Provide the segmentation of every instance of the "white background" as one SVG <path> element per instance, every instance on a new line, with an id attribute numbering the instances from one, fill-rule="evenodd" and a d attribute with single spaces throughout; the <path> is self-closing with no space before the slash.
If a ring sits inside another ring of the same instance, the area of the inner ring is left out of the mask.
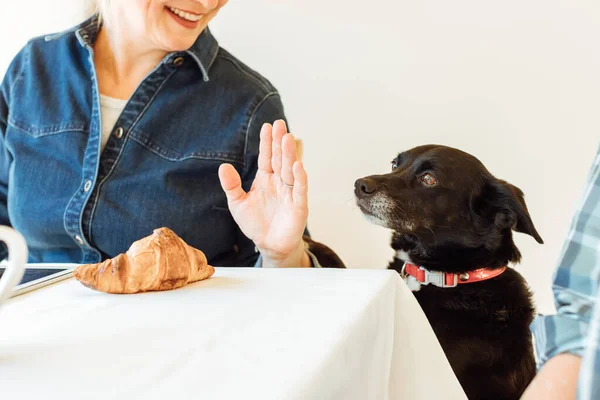
<path id="1" fill-rule="evenodd" d="M 550 281 L 561 247 L 597 146 L 600 128 L 600 3 L 593 0 L 481 1 L 454 0 L 378 1 L 243 0 L 230 2 L 211 26 L 222 46 L 268 78 L 281 92 L 293 132 L 305 142 L 304 160 L 310 176 L 310 229 L 315 238 L 333 247 L 351 268 L 384 268 L 390 259 L 389 232 L 366 222 L 353 204 L 353 184 L 356 178 L 389 170 L 389 161 L 400 151 L 428 142 L 456 146 L 478 157 L 495 175 L 523 189 L 533 220 L 546 243 L 540 246 L 531 238 L 517 234 L 517 242 L 525 258 L 518 268 L 527 278 L 536 293 L 540 311 L 552 311 Z M 0 76 L 16 52 L 30 36 L 67 28 L 85 16 L 85 0 L 5 2 L 0 17 Z"/>

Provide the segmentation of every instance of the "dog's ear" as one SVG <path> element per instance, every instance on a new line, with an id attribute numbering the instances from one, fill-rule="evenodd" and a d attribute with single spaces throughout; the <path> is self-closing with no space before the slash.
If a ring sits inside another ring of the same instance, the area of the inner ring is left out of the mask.
<path id="1" fill-rule="evenodd" d="M 517 187 L 502 180 L 495 179 L 486 182 L 482 191 L 471 197 L 471 209 L 478 215 L 485 218 L 496 225 L 500 230 L 508 228 L 512 229 L 517 232 L 525 233 L 533 237 L 538 243 L 543 244 L 543 240 L 537 231 L 529 214 L 524 198 L 523 192 Z"/>

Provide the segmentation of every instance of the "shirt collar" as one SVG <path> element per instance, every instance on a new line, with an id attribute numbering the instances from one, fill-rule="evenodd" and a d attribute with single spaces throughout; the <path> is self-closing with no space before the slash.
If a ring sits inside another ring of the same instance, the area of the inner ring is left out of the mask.
<path id="1" fill-rule="evenodd" d="M 209 71 L 217 56 L 219 49 L 219 44 L 210 31 L 208 27 L 206 27 L 191 47 L 184 51 L 174 52 L 170 53 L 163 59 L 162 63 L 166 64 L 170 63 L 177 58 L 186 55 L 192 59 L 201 71 L 205 81 L 209 81 Z M 77 39 L 82 46 L 92 46 L 96 39 L 101 25 L 99 21 L 99 15 L 96 13 L 79 25 L 74 28 Z M 55 36 L 46 38 L 46 40 L 51 40 Z"/>

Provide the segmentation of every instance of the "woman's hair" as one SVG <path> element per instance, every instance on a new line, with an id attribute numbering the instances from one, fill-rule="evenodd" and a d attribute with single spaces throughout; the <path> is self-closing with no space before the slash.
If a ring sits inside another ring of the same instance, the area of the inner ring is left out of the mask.
<path id="1" fill-rule="evenodd" d="M 99 16 L 99 22 L 106 19 L 106 15 L 108 14 L 108 9 L 110 4 L 110 0 L 96 0 L 96 10 Z"/>

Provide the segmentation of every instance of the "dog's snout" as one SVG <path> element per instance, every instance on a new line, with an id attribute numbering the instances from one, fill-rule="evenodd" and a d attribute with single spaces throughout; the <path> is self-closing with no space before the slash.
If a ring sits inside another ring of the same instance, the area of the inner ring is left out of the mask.
<path id="1" fill-rule="evenodd" d="M 376 182 L 374 180 L 366 178 L 361 178 L 363 179 L 358 179 L 355 183 L 355 192 L 356 196 L 360 197 L 364 197 L 369 196 L 376 192 L 377 188 Z"/>

